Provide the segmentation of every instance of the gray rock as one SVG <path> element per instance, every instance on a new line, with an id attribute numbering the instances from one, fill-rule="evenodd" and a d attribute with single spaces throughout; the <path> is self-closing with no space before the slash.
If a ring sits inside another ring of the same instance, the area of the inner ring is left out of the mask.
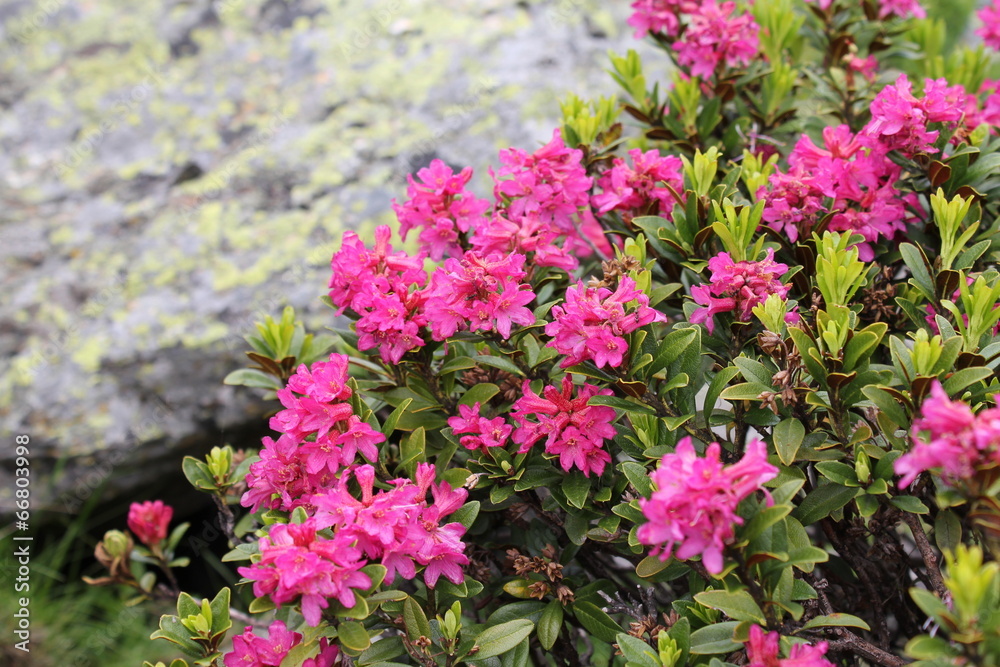
<path id="1" fill-rule="evenodd" d="M 251 390 L 221 385 L 223 376 L 244 364 L 242 338 L 257 320 L 293 304 L 314 331 L 333 324 L 332 313 L 319 302 L 328 278 L 329 258 L 345 228 L 370 232 L 375 224 L 394 223 L 389 200 L 405 197 L 405 175 L 437 156 L 456 166 L 472 165 L 479 194 L 490 196 L 487 169 L 503 146 L 535 147 L 548 140 L 559 116 L 558 100 L 571 90 L 585 97 L 616 92 L 605 71 L 607 51 L 638 47 L 624 23 L 627 3 L 610 8 L 598 0 L 511 2 L 504 0 L 339 0 L 228 0 L 162 3 L 154 0 L 32 3 L 0 0 L 0 109 L 0 282 L 0 349 L 4 370 L 0 384 L 0 511 L 11 509 L 10 458 L 14 434 L 31 436 L 36 505 L 72 512 L 79 499 L 97 491 L 118 498 L 179 469 L 181 455 L 228 442 L 238 447 L 257 447 L 270 404 Z"/>

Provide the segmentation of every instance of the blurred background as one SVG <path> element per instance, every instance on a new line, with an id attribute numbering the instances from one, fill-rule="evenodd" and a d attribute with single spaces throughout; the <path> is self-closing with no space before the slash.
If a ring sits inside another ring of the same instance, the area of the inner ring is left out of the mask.
<path id="1" fill-rule="evenodd" d="M 329 260 L 344 231 L 395 222 L 390 199 L 405 197 L 406 175 L 438 157 L 457 168 L 473 166 L 478 196 L 491 196 L 487 171 L 500 147 L 534 148 L 548 140 L 559 119 L 559 100 L 571 90 L 584 98 L 613 93 L 606 52 L 638 48 L 654 74 L 666 61 L 630 37 L 627 0 L 230 0 L 173 2 L 161 0 L 0 0 L 0 462 L 0 538 L 10 535 L 14 435 L 30 436 L 33 532 L 38 540 L 32 564 L 32 654 L 10 651 L 13 566 L 8 548 L 0 556 L 0 664 L 65 665 L 139 665 L 142 659 L 173 654 L 145 640 L 163 609 L 126 609 L 116 590 L 84 588 L 79 576 L 96 573 L 91 557 L 94 543 L 108 528 L 123 528 L 129 502 L 162 497 L 179 508 L 175 519 L 193 521 L 192 535 L 206 537 L 204 500 L 182 481 L 180 458 L 226 443 L 254 448 L 267 432 L 267 404 L 249 388 L 223 386 L 225 374 L 245 364 L 243 337 L 259 319 L 293 305 L 313 332 L 332 324 L 332 312 L 319 302 L 329 277 Z M 189 569 L 209 572 L 185 585 L 212 591 L 227 583 L 214 554 L 226 548 L 214 536 Z"/>

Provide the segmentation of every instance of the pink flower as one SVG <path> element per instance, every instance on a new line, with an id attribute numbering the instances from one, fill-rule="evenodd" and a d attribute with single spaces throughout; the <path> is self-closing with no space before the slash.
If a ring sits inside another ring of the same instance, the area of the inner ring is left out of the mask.
<path id="1" fill-rule="evenodd" d="M 762 441 L 755 439 L 748 443 L 743 458 L 735 465 L 725 466 L 720 462 L 720 445 L 712 442 L 703 458 L 697 456 L 689 436 L 678 442 L 675 453 L 664 456 L 659 467 L 649 475 L 657 486 L 650 499 L 640 499 L 639 504 L 648 522 L 639 527 L 637 535 L 640 542 L 654 547 L 650 553 L 665 561 L 673 555 L 681 561 L 701 554 L 703 564 L 710 573 L 717 574 L 723 570 L 723 549 L 734 537 L 733 525 L 742 525 L 743 521 L 735 512 L 739 503 L 778 474 L 778 469 L 767 462 L 766 447 Z"/>
<path id="2" fill-rule="evenodd" d="M 433 160 L 429 167 L 420 170 L 417 175 L 421 182 L 408 175 L 407 201 L 400 205 L 394 199 L 392 205 L 400 222 L 400 232 L 404 241 L 410 229 L 421 228 L 419 238 L 422 248 L 433 260 L 437 261 L 448 255 L 461 255 L 462 248 L 459 242 L 459 235 L 479 223 L 490 204 L 487 200 L 479 199 L 464 189 L 472 175 L 472 169 L 467 167 L 456 175 L 442 160 Z"/>
<path id="3" fill-rule="evenodd" d="M 258 598 L 268 596 L 278 605 L 299 599 L 302 613 L 309 625 L 316 627 L 321 620 L 322 609 L 328 608 L 331 598 L 346 607 L 353 607 L 356 602 L 354 590 L 368 588 L 371 584 L 370 578 L 359 570 L 366 564 L 360 550 L 351 546 L 347 540 L 335 538 L 330 541 L 316 535 L 318 529 L 316 520 L 312 518 L 301 524 L 273 524 L 268 535 L 260 539 L 261 560 L 248 567 L 239 567 L 239 573 L 254 582 L 253 591 Z"/>
<path id="4" fill-rule="evenodd" d="M 776 632 L 765 633 L 759 625 L 751 625 L 749 633 L 749 639 L 746 644 L 748 667 L 835 667 L 824 657 L 828 647 L 828 643 L 824 641 L 815 645 L 805 644 L 793 644 L 788 658 L 782 659 L 778 658 L 780 634 Z"/>
<path id="5" fill-rule="evenodd" d="M 388 242 L 392 232 L 388 226 L 378 226 L 375 233 L 376 241 L 373 250 L 368 250 L 354 231 L 344 232 L 341 250 L 333 255 L 331 262 L 330 299 L 338 309 L 338 315 L 351 305 L 355 297 L 364 292 L 376 276 L 385 278 L 390 287 L 389 291 L 407 291 L 408 286 L 425 284 L 426 278 L 422 256 L 412 257 L 403 252 L 392 253 L 392 247 Z"/>
<path id="6" fill-rule="evenodd" d="M 984 43 L 989 47 L 995 50 L 1000 50 L 1000 0 L 994 0 L 992 4 L 983 8 L 976 13 L 983 25 L 974 32 L 982 38 Z"/>
<path id="7" fill-rule="evenodd" d="M 520 445 L 520 453 L 528 452 L 535 443 L 544 438 L 546 454 L 558 456 L 562 470 L 568 472 L 575 466 L 587 476 L 593 473 L 599 476 L 612 459 L 603 446 L 604 441 L 615 436 L 616 432 L 612 423 L 616 417 L 615 409 L 605 406 L 588 405 L 589 399 L 596 395 L 612 395 L 613 391 L 585 383 L 574 399 L 572 395 L 574 387 L 571 375 L 563 377 L 561 389 L 550 385 L 543 390 L 543 397 L 533 393 L 527 380 L 523 387 L 524 395 L 513 404 L 510 416 L 519 425 L 513 434 L 513 441 Z"/>
<path id="8" fill-rule="evenodd" d="M 695 4 L 687 0 L 635 0 L 631 5 L 633 12 L 627 21 L 628 25 L 637 28 L 634 35 L 636 39 L 642 39 L 647 33 L 663 33 L 670 36 L 676 36 L 680 26 L 678 17 L 683 7 Z"/>
<path id="9" fill-rule="evenodd" d="M 923 9 L 918 0 L 882 0 L 879 4 L 879 11 L 878 15 L 880 19 L 888 18 L 893 16 L 901 18 L 926 18 L 926 11 Z"/>
<path id="10" fill-rule="evenodd" d="M 302 634 L 289 631 L 282 621 L 276 619 L 268 629 L 268 637 L 260 637 L 254 634 L 252 626 L 246 626 L 243 634 L 234 636 L 233 641 L 233 651 L 223 657 L 225 667 L 279 667 L 282 661 L 294 647 L 302 642 Z M 302 663 L 303 667 L 332 667 L 339 654 L 339 649 L 325 638 L 320 638 L 318 643 L 319 651 L 315 656 L 308 658 Z"/>
<path id="11" fill-rule="evenodd" d="M 387 568 L 386 583 L 392 583 L 398 573 L 409 580 L 415 577 L 417 565 L 425 566 L 424 581 L 432 588 L 442 574 L 456 585 L 464 580 L 462 565 L 469 564 L 461 537 L 466 530 L 460 523 L 442 523 L 442 519 L 462 506 L 467 496 L 466 489 L 453 490 L 447 483 L 434 484 L 436 471 L 431 464 L 419 464 L 416 473 L 417 483 L 407 479 L 390 480 L 390 490 L 374 490 L 375 471 L 371 465 L 358 466 L 352 473 L 361 491 L 361 500 L 356 499 L 348 488 L 352 474 L 343 474 L 333 489 L 315 495 L 311 500 L 316 508 L 315 519 L 318 528 L 332 528 L 336 542 L 353 545 L 369 560 L 379 560 Z M 427 501 L 428 490 L 432 493 L 433 503 Z"/>
<path id="12" fill-rule="evenodd" d="M 734 262 L 728 253 L 723 252 L 709 260 L 708 267 L 711 272 L 710 285 L 700 285 L 693 288 L 692 292 L 695 302 L 703 306 L 693 312 L 690 319 L 691 323 L 704 323 L 711 334 L 714 330 L 714 317 L 720 313 L 733 312 L 737 321 L 749 322 L 754 307 L 764 302 L 771 293 L 786 299 L 791 285 L 780 283 L 780 277 L 789 269 L 786 265 L 773 261 L 774 249 L 769 249 L 765 258 L 759 262 L 747 261 Z M 790 312 L 786 317 L 786 321 L 797 321 L 798 313 Z"/>
<path id="13" fill-rule="evenodd" d="M 684 203 L 683 165 L 680 159 L 675 156 L 661 157 L 657 151 L 651 150 L 645 153 L 638 149 L 628 151 L 635 168 L 631 168 L 620 158 L 615 158 L 612 167 L 601 176 L 598 184 L 604 192 L 593 197 L 592 202 L 599 214 L 618 210 L 626 221 L 640 215 L 659 215 L 669 218 L 675 203 Z"/>
<path id="14" fill-rule="evenodd" d="M 470 250 L 461 259 L 447 258 L 443 267 L 436 270 L 427 291 L 424 312 L 435 340 L 444 340 L 463 330 L 480 331 L 495 331 L 505 338 L 509 338 L 514 324 L 525 326 L 534 324 L 535 318 L 531 310 L 526 307 L 535 297 L 529 285 L 522 282 L 526 275 L 524 269 L 525 255 L 513 253 L 506 255 L 494 254 L 484 257 Z"/>
<path id="15" fill-rule="evenodd" d="M 732 16 L 737 4 L 731 1 L 720 4 L 710 0 L 691 7 L 687 27 L 680 39 L 673 46 L 678 52 L 678 63 L 687 68 L 691 76 L 709 79 L 722 68 L 746 67 L 757 54 L 759 45 L 759 27 L 748 12 Z"/>
<path id="16" fill-rule="evenodd" d="M 887 86 L 876 96 L 871 105 L 872 118 L 859 135 L 864 144 L 875 151 L 887 152 L 896 149 L 906 155 L 938 152 L 934 145 L 939 133 L 927 130 L 928 114 L 922 103 L 912 93 L 912 86 L 904 73 L 897 80 L 895 84 Z"/>
<path id="17" fill-rule="evenodd" d="M 512 148 L 500 151 L 501 169 L 493 175 L 495 182 L 494 193 L 497 203 L 493 219 L 482 229 L 477 229 L 472 239 L 473 246 L 481 253 L 516 251 L 522 253 L 536 251 L 535 263 L 545 266 L 568 265 L 572 268 L 578 264 L 573 255 L 585 257 L 597 252 L 607 255 L 610 251 L 610 246 L 589 206 L 590 190 L 593 183 L 582 163 L 583 152 L 564 145 L 560 130 L 556 129 L 550 142 L 532 154 L 520 149 Z M 564 239 L 561 247 L 553 245 L 559 237 Z"/>
<path id="18" fill-rule="evenodd" d="M 590 360 L 600 368 L 606 365 L 616 367 L 621 365 L 628 350 L 628 346 L 624 336 L 647 324 L 664 321 L 666 316 L 649 306 L 649 297 L 636 288 L 636 283 L 629 277 L 623 276 L 615 292 L 605 288 L 590 288 L 579 282 L 576 287 L 567 288 L 565 303 L 552 308 L 552 321 L 545 326 L 545 334 L 554 338 L 546 346 L 554 348 L 566 357 L 560 365 L 564 368 Z M 626 313 L 625 305 L 634 301 L 638 305 Z"/>
<path id="19" fill-rule="evenodd" d="M 129 528 L 143 544 L 153 548 L 167 538 L 168 525 L 173 515 L 173 507 L 164 504 L 162 500 L 132 503 L 128 514 L 127 523 Z"/>
<path id="20" fill-rule="evenodd" d="M 939 382 L 932 383 L 930 395 L 921 406 L 922 417 L 914 421 L 912 433 L 913 448 L 894 462 L 895 472 L 901 476 L 899 487 L 904 488 L 910 485 L 921 472 L 937 471 L 948 485 L 958 486 L 975 475 L 978 467 L 1000 462 L 1000 408 L 985 410 L 977 416 L 966 403 L 950 400 Z"/>
<path id="21" fill-rule="evenodd" d="M 455 435 L 468 434 L 460 438 L 460 443 L 469 450 L 485 450 L 491 447 L 504 447 L 512 431 L 512 427 L 508 425 L 503 417 L 488 419 L 480 417 L 480 403 L 476 402 L 473 406 L 459 405 L 459 416 L 449 418 L 448 423 Z"/>

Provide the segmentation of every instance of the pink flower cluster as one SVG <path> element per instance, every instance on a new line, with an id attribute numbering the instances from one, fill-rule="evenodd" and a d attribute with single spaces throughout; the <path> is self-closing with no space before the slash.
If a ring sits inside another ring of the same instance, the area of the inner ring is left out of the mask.
<path id="1" fill-rule="evenodd" d="M 753 308 L 765 301 L 769 295 L 776 294 L 784 300 L 787 296 L 791 285 L 781 283 L 780 278 L 788 269 L 787 265 L 775 262 L 773 249 L 768 249 L 766 256 L 762 261 L 744 261 L 734 262 L 728 253 L 723 252 L 709 260 L 708 267 L 711 272 L 710 284 L 692 287 L 693 300 L 702 306 L 693 312 L 690 319 L 691 323 L 704 323 L 710 333 L 714 332 L 714 317 L 720 313 L 733 312 L 737 321 L 745 322 L 750 320 Z M 791 322 L 798 321 L 799 315 L 793 311 L 787 314 L 786 321 Z"/>
<path id="2" fill-rule="evenodd" d="M 357 417 L 347 401 L 352 393 L 348 385 L 348 359 L 347 355 L 331 354 L 328 362 L 314 362 L 311 367 L 300 365 L 285 387 L 276 393 L 285 409 L 274 415 L 270 422 L 271 428 L 282 433 L 278 441 L 265 437 L 260 461 L 253 463 L 247 476 L 248 489 L 242 499 L 242 504 L 256 511 L 261 508 L 290 510 L 300 505 L 308 504 L 310 496 L 318 490 L 328 487 L 340 470 L 353 464 L 359 451 L 370 462 L 378 459 L 377 445 L 385 440 L 385 436 Z"/>
<path id="3" fill-rule="evenodd" d="M 570 270 L 578 265 L 577 257 L 591 256 L 595 248 L 606 255 L 610 247 L 589 206 L 592 181 L 582 163 L 583 151 L 566 147 L 557 128 L 550 143 L 530 154 L 521 149 L 512 148 L 500 151 L 501 169 L 494 175 L 497 206 L 491 220 L 475 229 L 470 243 L 483 256 L 495 253 L 533 253 L 533 263 L 540 266 L 554 266 Z M 562 245 L 556 245 L 561 237 Z"/>
<path id="4" fill-rule="evenodd" d="M 300 600 L 302 614 L 308 624 L 314 627 L 320 623 L 323 609 L 328 608 L 330 598 L 349 608 L 356 604 L 355 590 L 371 587 L 371 579 L 360 570 L 366 564 L 361 551 L 344 539 L 326 539 L 317 535 L 320 525 L 313 517 L 301 524 L 273 524 L 268 535 L 259 540 L 261 559 L 250 566 L 238 568 L 239 573 L 254 583 L 253 592 L 258 599 L 267 596 L 277 605 Z"/>
<path id="5" fill-rule="evenodd" d="M 653 545 L 651 555 L 658 555 L 664 562 L 673 555 L 681 561 L 700 555 L 707 572 L 717 574 L 723 570 L 723 549 L 734 537 L 733 525 L 742 525 L 743 521 L 735 512 L 739 503 L 776 476 L 779 470 L 767 462 L 766 445 L 755 438 L 748 443 L 743 458 L 736 464 L 725 466 L 720 461 L 720 445 L 712 442 L 703 458 L 697 455 L 688 436 L 678 443 L 675 453 L 664 456 L 659 467 L 649 475 L 657 487 L 649 499 L 639 499 L 640 507 L 648 522 L 639 527 L 637 537 L 642 544 Z"/>
<path id="6" fill-rule="evenodd" d="M 683 164 L 677 156 L 661 156 L 655 149 L 644 153 L 637 148 L 628 152 L 634 167 L 629 167 L 622 158 L 614 158 L 612 167 L 601 176 L 599 183 L 603 193 L 593 196 L 592 203 L 599 215 L 612 211 L 618 211 L 626 222 L 640 215 L 659 215 L 669 218 L 675 203 L 684 203 Z"/>
<path id="7" fill-rule="evenodd" d="M 457 174 L 441 160 L 433 160 L 429 167 L 419 170 L 417 174 L 419 182 L 408 174 L 407 202 L 398 205 L 394 199 L 392 205 L 400 224 L 400 233 L 404 241 L 410 229 L 419 228 L 421 247 L 431 259 L 437 261 L 448 255 L 455 256 L 463 253 L 458 236 L 478 224 L 491 205 L 487 200 L 477 198 L 464 188 L 473 174 L 471 167 L 467 167 Z"/>
<path id="8" fill-rule="evenodd" d="M 492 419 L 487 419 L 480 416 L 480 403 L 476 402 L 473 406 L 459 405 L 459 416 L 448 418 L 448 423 L 454 435 L 467 434 L 460 438 L 460 443 L 467 449 L 484 451 L 490 447 L 504 447 L 512 432 L 512 428 L 501 415 Z"/>
<path id="9" fill-rule="evenodd" d="M 814 227 L 828 211 L 834 212 L 827 225 L 831 231 L 848 231 L 862 235 L 866 241 L 858 246 L 860 258 L 868 262 L 875 256 L 872 244 L 881 238 L 892 239 L 914 217 L 907 209 L 920 206 L 914 194 L 904 196 L 895 186 L 903 170 L 886 156 L 887 150 L 864 150 L 860 137 L 854 135 L 846 125 L 824 128 L 822 146 L 817 146 L 806 134 L 801 137 L 789 157 L 790 170 L 786 173 L 777 171 L 769 178 L 769 184 L 757 193 L 765 202 L 763 220 L 794 242 L 811 234 Z"/>
<path id="10" fill-rule="evenodd" d="M 569 472 L 574 465 L 587 476 L 593 473 L 600 476 L 612 458 L 603 447 L 604 441 L 617 435 L 612 423 L 616 417 L 615 409 L 606 406 L 588 405 L 590 398 L 597 395 L 612 395 L 613 391 L 584 383 L 574 399 L 573 394 L 574 385 L 570 374 L 563 377 L 561 390 L 551 385 L 544 388 L 542 397 L 532 391 L 527 380 L 523 387 L 524 395 L 513 404 L 510 415 L 518 425 L 511 439 L 520 446 L 520 453 L 528 452 L 533 445 L 544 438 L 546 453 L 558 457 L 563 470 Z"/>
<path id="11" fill-rule="evenodd" d="M 882 89 L 871 104 L 872 118 L 859 135 L 860 142 L 877 154 L 895 150 L 909 156 L 919 153 L 935 153 L 939 151 L 934 146 L 940 131 L 927 129 L 929 123 L 945 123 L 956 129 L 965 123 L 967 114 L 975 115 L 977 111 L 977 102 L 974 96 L 968 95 L 961 85 L 949 86 L 944 79 L 926 80 L 923 98 L 919 99 L 912 94 L 912 85 L 904 74 L 900 76 L 895 83 Z"/>
<path id="12" fill-rule="evenodd" d="M 825 654 L 828 648 L 828 642 L 822 641 L 815 645 L 805 644 L 796 644 L 791 647 L 788 658 L 782 659 L 778 657 L 780 636 L 778 632 L 766 633 L 759 625 L 751 625 L 749 633 L 749 639 L 746 644 L 748 667 L 834 667 L 833 663 L 825 659 Z"/>
<path id="13" fill-rule="evenodd" d="M 641 38 L 650 32 L 676 39 L 672 47 L 678 52 L 678 61 L 692 77 L 710 78 L 722 68 L 745 66 L 757 55 L 759 44 L 759 27 L 749 13 L 734 14 L 736 3 L 731 1 L 718 3 L 713 0 L 694 2 L 690 0 L 637 0 L 630 5 L 634 11 L 627 23 L 636 28 L 635 38 Z"/>
<path id="14" fill-rule="evenodd" d="M 878 15 L 880 19 L 884 19 L 892 17 L 905 18 L 926 18 L 926 12 L 918 0 L 882 0 L 879 4 L 879 11 Z"/>
<path id="15" fill-rule="evenodd" d="M 948 485 L 959 486 L 974 476 L 979 468 L 1000 465 L 1000 407 L 989 408 L 976 415 L 966 403 L 950 400 L 939 382 L 932 383 L 930 395 L 921 406 L 922 417 L 914 422 L 912 434 L 913 448 L 894 462 L 895 472 L 901 476 L 899 487 L 908 487 L 921 472 L 937 471 Z"/>
<path id="16" fill-rule="evenodd" d="M 992 4 L 982 8 L 976 13 L 982 24 L 983 25 L 974 32 L 982 38 L 984 43 L 989 47 L 995 50 L 1000 50 L 1000 0 L 993 0 Z"/>
<path id="17" fill-rule="evenodd" d="M 422 293 L 410 289 L 425 284 L 427 277 L 423 267 L 423 256 L 412 257 L 403 252 L 393 253 L 389 240 L 392 231 L 386 226 L 380 226 L 375 231 L 376 241 L 373 250 L 367 249 L 354 232 L 345 232 L 341 249 L 333 255 L 331 262 L 330 299 L 338 309 L 338 315 L 348 308 L 361 317 L 355 326 L 359 335 L 358 347 L 361 351 L 378 347 L 383 360 L 389 363 L 397 364 L 405 353 L 425 344 L 418 331 L 424 325 Z"/>
<path id="18" fill-rule="evenodd" d="M 407 478 L 391 480 L 391 490 L 374 492 L 375 472 L 373 466 L 363 465 L 353 469 L 353 477 L 361 489 L 361 500 L 356 499 L 347 487 L 351 475 L 343 474 L 335 487 L 314 497 L 316 528 L 333 528 L 335 543 L 352 545 L 367 559 L 380 561 L 388 570 L 384 581 L 392 583 L 397 573 L 409 580 L 415 578 L 417 565 L 425 566 L 424 581 L 432 589 L 442 575 L 457 585 L 464 580 L 462 566 L 469 562 L 464 553 L 465 544 L 461 540 L 466 528 L 458 522 L 445 523 L 441 520 L 461 507 L 467 496 L 466 489 L 453 490 L 447 482 L 434 485 L 436 472 L 433 465 L 422 463 L 417 466 L 415 483 Z M 429 490 L 434 500 L 429 503 L 426 498 Z"/>
<path id="19" fill-rule="evenodd" d="M 509 338 L 513 324 L 530 325 L 535 323 L 534 313 L 526 307 L 535 297 L 529 285 L 522 282 L 527 275 L 524 269 L 525 256 L 517 253 L 482 256 L 470 250 L 461 259 L 447 258 L 443 267 L 435 271 L 425 297 L 425 316 L 435 340 L 444 340 L 460 331 L 497 331 L 504 339 Z"/>
<path id="20" fill-rule="evenodd" d="M 261 637 L 254 634 L 252 626 L 246 626 L 243 634 L 233 636 L 233 650 L 223 656 L 224 667 L 280 667 L 282 661 L 293 648 L 302 643 L 302 634 L 290 631 L 282 621 L 275 619 L 268 628 L 268 637 Z M 318 641 L 319 651 L 316 656 L 308 658 L 302 663 L 302 667 L 332 667 L 339 654 L 339 649 L 324 637 Z"/>
<path id="21" fill-rule="evenodd" d="M 552 321 L 545 326 L 545 334 L 554 338 L 546 345 L 567 356 L 560 365 L 565 368 L 591 359 L 599 369 L 606 365 L 613 367 L 620 366 L 628 349 L 627 341 L 622 337 L 641 327 L 654 322 L 664 321 L 666 316 L 649 306 L 649 298 L 637 286 L 631 278 L 623 276 L 614 292 L 609 289 L 587 287 L 581 282 L 567 289 L 565 303 L 552 308 Z M 626 313 L 625 307 L 633 301 L 638 304 Z"/>
<path id="22" fill-rule="evenodd" d="M 127 519 L 127 524 L 129 528 L 143 544 L 149 547 L 154 547 L 167 538 L 168 527 L 173 515 L 173 507 L 164 504 L 162 500 L 131 503 Z"/>

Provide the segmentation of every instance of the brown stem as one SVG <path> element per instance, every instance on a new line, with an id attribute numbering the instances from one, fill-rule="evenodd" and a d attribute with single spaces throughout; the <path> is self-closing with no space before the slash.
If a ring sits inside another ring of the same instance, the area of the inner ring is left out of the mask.
<path id="1" fill-rule="evenodd" d="M 838 633 L 842 638 L 829 642 L 829 649 L 849 651 L 868 660 L 887 667 L 901 667 L 907 664 L 906 660 L 877 647 L 846 629 L 839 628 Z"/>
<path id="2" fill-rule="evenodd" d="M 213 492 L 212 498 L 220 514 L 220 527 L 227 538 L 229 542 L 229 548 L 234 548 L 240 541 L 235 534 L 235 518 L 231 510 L 223 497 L 219 494 Z"/>
<path id="3" fill-rule="evenodd" d="M 909 528 L 925 564 L 928 576 L 935 592 L 943 599 L 947 599 L 949 594 L 942 577 L 937 556 L 917 516 L 906 512 L 901 512 L 902 518 Z"/>

